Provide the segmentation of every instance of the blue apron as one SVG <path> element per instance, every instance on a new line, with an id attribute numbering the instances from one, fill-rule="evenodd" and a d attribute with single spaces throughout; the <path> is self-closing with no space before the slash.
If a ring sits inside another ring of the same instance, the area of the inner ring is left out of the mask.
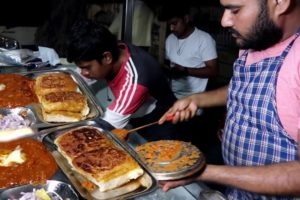
<path id="1" fill-rule="evenodd" d="M 229 86 L 227 105 L 227 115 L 225 127 L 225 131 L 222 142 L 223 157 L 226 164 L 234 166 L 258 166 L 295 160 L 299 159 L 297 153 L 298 149 L 297 142 L 287 134 L 280 121 L 276 105 L 276 87 L 278 75 L 283 62 L 293 44 L 300 32 L 299 28 L 293 41 L 292 40 L 280 56 L 266 58 L 256 63 L 246 66 L 246 59 L 249 51 L 245 51 L 242 56 L 235 61 L 234 66 L 234 73 Z M 293 199 L 286 197 L 282 197 L 264 196 L 238 189 L 232 188 L 227 190 L 227 195 L 229 199 L 243 200 L 248 199 Z"/>

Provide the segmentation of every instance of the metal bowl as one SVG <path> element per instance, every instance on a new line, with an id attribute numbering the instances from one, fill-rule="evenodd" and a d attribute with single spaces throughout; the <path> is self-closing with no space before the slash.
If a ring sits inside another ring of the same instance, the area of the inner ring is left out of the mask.
<path id="1" fill-rule="evenodd" d="M 26 122 L 28 127 L 36 123 L 37 120 L 34 113 L 33 112 L 30 108 L 22 107 L 18 107 L 14 108 L 10 108 L 12 109 L 6 108 L 0 108 L 0 114 L 1 116 L 14 115 L 18 115 L 22 117 Z"/>
<path id="2" fill-rule="evenodd" d="M 34 185 L 26 185 L 13 188 L 5 190 L 4 192 L 0 194 L 0 199 L 5 199 L 16 200 L 21 198 L 22 197 L 22 193 L 31 192 L 34 190 L 42 189 L 42 188 L 46 191 L 48 195 L 54 199 L 69 200 L 79 200 L 79 198 L 77 194 L 74 190 L 71 185 L 65 183 L 60 181 L 50 180 L 48 180 L 46 184 L 33 186 Z"/>

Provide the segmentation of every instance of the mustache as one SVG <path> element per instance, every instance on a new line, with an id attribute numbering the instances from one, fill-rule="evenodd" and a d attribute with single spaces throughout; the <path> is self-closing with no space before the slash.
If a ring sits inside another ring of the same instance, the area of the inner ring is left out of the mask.
<path id="1" fill-rule="evenodd" d="M 242 36 L 241 35 L 239 32 L 232 28 L 229 28 L 227 29 L 230 34 L 234 34 L 238 36 Z"/>

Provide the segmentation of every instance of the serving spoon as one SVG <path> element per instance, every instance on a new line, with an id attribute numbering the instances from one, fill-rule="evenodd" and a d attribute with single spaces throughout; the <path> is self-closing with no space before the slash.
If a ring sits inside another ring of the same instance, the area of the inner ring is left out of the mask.
<path id="1" fill-rule="evenodd" d="M 158 124 L 159 121 L 155 121 L 155 122 L 150 123 L 131 129 L 113 129 L 111 132 L 113 133 L 119 138 L 123 140 L 126 140 L 129 134 L 133 132 L 137 131 L 144 128 L 152 126 Z M 167 116 L 166 122 L 167 121 L 172 121 L 174 117 L 174 116 L 169 115 L 171 116 Z"/>

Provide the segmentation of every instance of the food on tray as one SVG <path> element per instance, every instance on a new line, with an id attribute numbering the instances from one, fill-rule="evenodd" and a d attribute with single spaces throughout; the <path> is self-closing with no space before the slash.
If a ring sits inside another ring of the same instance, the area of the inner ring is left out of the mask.
<path id="1" fill-rule="evenodd" d="M 28 139 L 21 139 L 10 142 L 0 143 L 0 188 L 5 188 L 14 186 L 18 185 L 29 184 L 42 184 L 46 182 L 51 176 L 53 176 L 57 169 L 57 165 L 54 159 L 50 153 L 42 143 L 36 140 L 27 138 Z"/>
<path id="2" fill-rule="evenodd" d="M 161 140 L 159 141 L 155 141 L 146 143 L 137 147 L 136 150 L 138 154 L 142 160 L 149 168 L 152 172 L 157 173 L 177 173 L 175 172 L 181 173 L 190 169 L 200 164 L 200 162 L 203 156 L 197 147 L 189 143 L 181 141 L 173 140 Z"/>
<path id="3" fill-rule="evenodd" d="M 20 138 L 26 137 L 35 133 L 36 128 L 31 126 L 36 123 L 36 119 L 31 110 L 27 108 L 21 107 L 11 109 L 7 108 L 0 108 L 0 142 L 5 142 L 13 140 Z"/>
<path id="4" fill-rule="evenodd" d="M 127 193 L 135 190 L 141 187 L 141 182 L 139 177 L 138 179 L 134 180 L 131 181 L 119 187 L 105 192 L 100 192 L 102 191 L 97 190 L 91 193 L 92 196 L 96 199 L 108 199 L 113 198 L 117 196 L 120 196 Z"/>
<path id="5" fill-rule="evenodd" d="M 48 180 L 46 184 L 37 185 L 33 185 L 29 184 L 11 188 L 3 191 L 0 195 L 0 199 L 3 200 L 57 200 L 79 200 L 79 198 L 77 194 L 72 187 L 72 186 L 63 182 L 54 180 Z"/>
<path id="6" fill-rule="evenodd" d="M 75 171 L 99 187 L 99 191 L 102 192 L 117 188 L 139 177 L 143 174 L 143 170 L 135 160 L 126 152 L 122 149 L 118 147 L 102 133 L 99 129 L 88 126 L 84 126 L 68 131 L 56 139 L 55 143 L 58 147 L 58 151 L 64 156 Z"/>
<path id="7" fill-rule="evenodd" d="M 69 74 L 61 73 L 50 73 L 41 75 L 36 78 L 35 91 L 41 104 L 42 112 L 44 120 L 50 122 L 74 122 L 79 121 L 86 118 L 89 113 L 89 109 L 87 99 L 84 95 L 80 93 L 77 84 Z"/>
<path id="8" fill-rule="evenodd" d="M 113 129 L 111 132 L 116 135 L 119 139 L 123 140 L 127 140 L 126 139 L 129 134 L 128 135 L 128 130 L 124 129 Z"/>
<path id="9" fill-rule="evenodd" d="M 78 87 L 76 83 L 70 75 L 65 73 L 46 73 L 48 74 L 44 74 L 37 76 L 35 86 L 35 91 L 38 96 L 42 96 L 43 95 L 51 92 L 64 91 L 77 91 L 78 89 Z"/>
<path id="10" fill-rule="evenodd" d="M 45 95 L 41 97 L 41 103 L 43 115 L 45 121 L 54 122 L 67 122 L 78 121 L 85 118 L 88 114 L 89 113 L 89 109 L 87 101 L 87 98 L 80 93 L 78 92 L 70 91 L 68 92 L 53 92 L 46 94 Z"/>
<path id="11" fill-rule="evenodd" d="M 0 131 L 5 130 L 18 129 L 30 126 L 31 123 L 30 120 L 29 120 L 25 118 L 20 114 L 12 113 L 6 115 L 0 114 Z"/>
<path id="12" fill-rule="evenodd" d="M 48 195 L 44 188 L 40 189 L 37 189 L 39 190 L 33 189 L 33 191 L 31 192 L 21 192 L 22 197 L 17 200 L 59 200 L 59 198 L 55 197 L 53 197 L 53 198 Z"/>
<path id="13" fill-rule="evenodd" d="M 34 84 L 34 80 L 32 80 L 24 76 L 16 74 L 0 74 L 0 83 L 1 87 L 0 94 L 0 108 L 13 108 L 21 106 L 25 106 L 32 103 L 37 103 L 38 101 L 33 89 Z"/>

